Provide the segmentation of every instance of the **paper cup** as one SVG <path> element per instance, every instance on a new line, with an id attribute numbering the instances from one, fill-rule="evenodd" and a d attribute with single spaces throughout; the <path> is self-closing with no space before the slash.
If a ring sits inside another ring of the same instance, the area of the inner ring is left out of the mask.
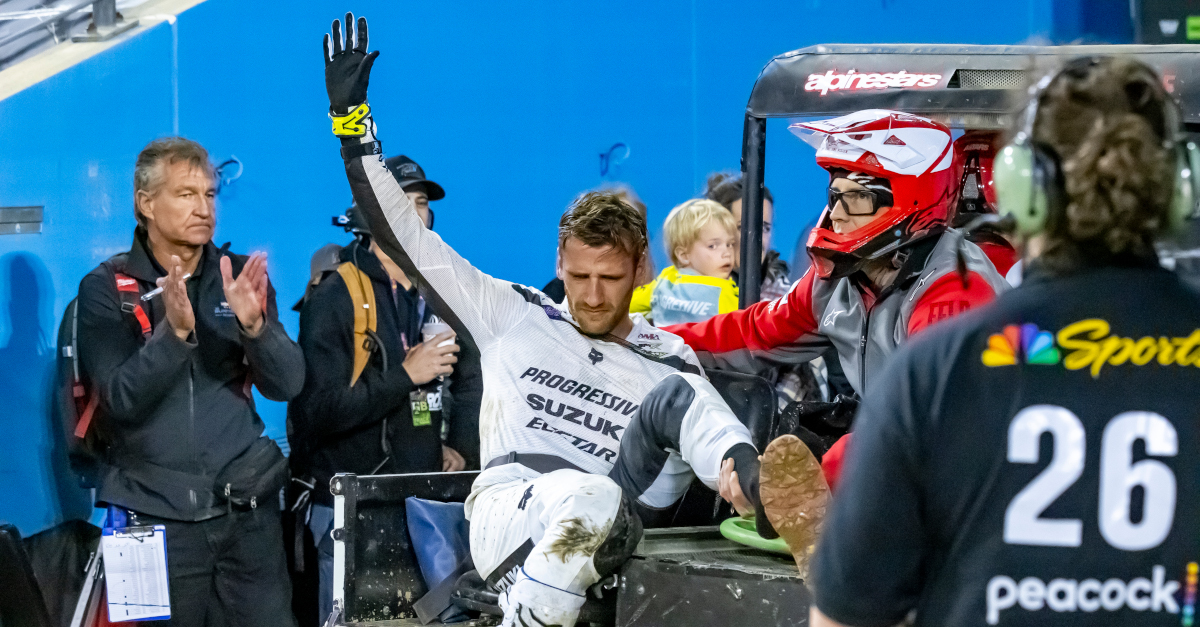
<path id="1" fill-rule="evenodd" d="M 451 330 L 451 326 L 443 322 L 430 322 L 422 325 L 422 331 L 423 341 L 428 341 L 437 335 Z M 451 345 L 455 343 L 455 339 L 451 338 L 439 344 L 439 347 Z"/>

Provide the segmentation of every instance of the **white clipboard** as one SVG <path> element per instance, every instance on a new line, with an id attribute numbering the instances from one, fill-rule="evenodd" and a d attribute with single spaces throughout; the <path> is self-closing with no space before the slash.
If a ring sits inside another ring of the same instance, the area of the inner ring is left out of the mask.
<path id="1" fill-rule="evenodd" d="M 105 575 L 109 621 L 114 623 L 119 622 L 169 619 L 171 615 L 164 525 L 108 529 L 103 530 L 101 545 Z"/>

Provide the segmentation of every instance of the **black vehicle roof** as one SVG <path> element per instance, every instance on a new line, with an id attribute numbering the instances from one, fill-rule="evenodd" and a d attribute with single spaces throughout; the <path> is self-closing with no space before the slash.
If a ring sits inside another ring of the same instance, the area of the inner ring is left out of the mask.
<path id="1" fill-rule="evenodd" d="M 1126 55 L 1136 57 L 1159 71 L 1168 90 L 1180 103 L 1185 123 L 1200 126 L 1200 45 L 1083 45 L 1061 46 L 990 46 L 945 44 L 861 45 L 832 44 L 811 46 L 782 54 L 771 60 L 758 76 L 747 106 L 749 115 L 759 118 L 782 118 L 816 116 L 830 117 L 873 108 L 897 110 L 934 117 L 955 127 L 1002 128 L 1027 99 L 1028 87 L 1068 59 L 1089 55 Z M 939 76 L 933 87 L 910 87 L 827 89 L 823 95 L 818 75 L 848 75 L 851 70 L 858 74 L 877 74 L 873 79 L 854 81 L 853 85 L 878 84 L 888 72 L 894 81 L 899 73 Z"/>

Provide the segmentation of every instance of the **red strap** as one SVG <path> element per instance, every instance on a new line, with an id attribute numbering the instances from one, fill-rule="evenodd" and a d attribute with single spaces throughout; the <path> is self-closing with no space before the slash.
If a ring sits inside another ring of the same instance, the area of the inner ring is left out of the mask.
<path id="1" fill-rule="evenodd" d="M 86 434 L 91 421 L 94 415 L 99 399 L 99 395 L 93 390 L 88 402 L 77 423 L 74 434 L 78 438 L 84 438 Z"/>
<path id="2" fill-rule="evenodd" d="M 141 326 L 141 331 L 144 336 L 148 336 L 152 334 L 152 327 L 149 319 L 143 308 L 139 305 L 135 305 L 133 313 Z"/>
<path id="3" fill-rule="evenodd" d="M 122 310 L 130 312 L 139 323 L 143 336 L 148 337 L 152 334 L 152 326 L 149 318 L 140 303 L 141 290 L 137 280 L 125 274 L 119 272 L 114 274 L 115 282 L 122 304 Z M 98 393 L 93 389 L 75 427 L 74 436 L 81 439 L 85 437 L 98 405 L 99 399 Z M 76 384 L 72 393 L 77 399 L 84 394 L 84 386 Z"/>
<path id="4" fill-rule="evenodd" d="M 140 303 L 140 287 L 137 280 L 125 274 L 118 272 L 114 274 L 116 286 L 122 301 L 122 309 L 131 313 L 139 323 L 143 336 L 148 338 L 153 330 L 151 322 Z"/>

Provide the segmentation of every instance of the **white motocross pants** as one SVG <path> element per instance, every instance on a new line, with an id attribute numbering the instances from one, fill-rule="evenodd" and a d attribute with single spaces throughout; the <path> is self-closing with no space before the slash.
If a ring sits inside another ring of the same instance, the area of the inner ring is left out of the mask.
<path id="1" fill-rule="evenodd" d="M 565 625 L 575 622 L 587 588 L 601 579 L 592 558 L 608 537 L 620 508 L 623 492 L 650 507 L 665 507 L 680 499 L 694 476 L 715 490 L 725 453 L 738 444 L 752 446 L 749 432 L 705 378 L 683 373 L 665 378 L 646 398 L 622 440 L 619 455 L 609 476 L 594 475 L 567 468 L 543 474 L 519 463 L 502 464 L 481 472 L 466 503 L 473 560 L 480 575 L 501 592 L 507 621 L 513 618 L 522 604 L 537 606 L 530 610 L 541 620 Z"/>

